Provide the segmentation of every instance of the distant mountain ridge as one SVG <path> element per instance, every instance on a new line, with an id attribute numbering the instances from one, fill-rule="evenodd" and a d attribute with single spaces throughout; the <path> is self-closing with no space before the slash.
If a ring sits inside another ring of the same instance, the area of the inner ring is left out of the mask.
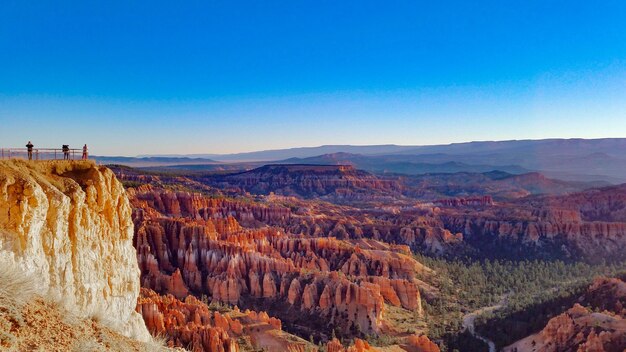
<path id="1" fill-rule="evenodd" d="M 282 149 L 256 151 L 239 153 L 223 154 L 184 154 L 162 155 L 142 155 L 139 157 L 151 157 L 155 156 L 164 157 L 178 157 L 209 158 L 217 161 L 228 162 L 276 161 L 296 157 L 303 158 L 308 157 L 312 157 L 324 154 L 341 153 L 343 152 L 348 153 L 368 155 L 395 153 L 415 148 L 415 146 L 402 146 L 390 144 L 388 145 L 368 145 L 364 146 L 346 145 L 325 145 L 314 147 L 302 147 Z"/>
<path id="2" fill-rule="evenodd" d="M 414 175 L 420 174 L 437 173 L 478 172 L 501 171 L 514 174 L 521 174 L 531 171 L 515 165 L 503 165 L 496 167 L 492 165 L 472 165 L 459 161 L 452 160 L 438 163 L 436 162 L 424 162 L 415 156 L 382 155 L 376 156 L 368 156 L 356 154 L 344 153 L 336 153 L 334 154 L 326 154 L 309 158 L 292 158 L 281 161 L 281 163 L 290 164 L 299 164 L 303 163 L 308 164 L 344 164 L 353 165 L 354 167 L 376 173 L 396 173 Z"/>
<path id="3" fill-rule="evenodd" d="M 411 146 L 390 144 L 382 145 L 325 145 L 313 147 L 302 147 L 234 153 L 222 154 L 175 154 L 141 155 L 137 157 L 174 157 L 207 158 L 219 161 L 274 161 L 291 158 L 306 158 L 324 154 L 345 153 L 368 155 L 410 154 L 415 155 L 444 153 L 449 154 L 467 154 L 509 151 L 530 150 L 540 151 L 567 148 L 571 149 L 577 153 L 584 151 L 589 153 L 598 152 L 606 152 L 606 148 L 626 149 L 626 138 L 583 139 L 579 138 L 563 139 L 553 138 L 555 139 L 541 139 L 535 140 L 531 139 L 498 141 L 478 141 L 433 145 L 417 145 Z"/>
<path id="4" fill-rule="evenodd" d="M 521 174 L 531 172 L 539 172 L 550 178 L 556 178 L 569 181 L 590 182 L 602 181 L 616 184 L 626 182 L 626 138 L 613 138 L 609 139 L 555 139 L 457 143 L 445 145 L 419 146 L 378 145 L 367 146 L 333 145 L 273 150 L 221 155 L 213 154 L 154 156 L 147 159 L 124 161 L 120 163 L 144 163 L 151 162 L 153 166 L 229 164 L 228 170 L 233 170 L 233 165 L 242 164 L 240 169 L 248 169 L 270 163 L 292 164 L 296 163 L 319 164 L 349 164 L 372 173 L 396 173 L 412 175 L 434 173 L 477 172 L 502 171 L 514 174 Z M 207 170 L 220 168 L 208 167 Z M 199 165 L 196 170 L 203 169 Z"/>

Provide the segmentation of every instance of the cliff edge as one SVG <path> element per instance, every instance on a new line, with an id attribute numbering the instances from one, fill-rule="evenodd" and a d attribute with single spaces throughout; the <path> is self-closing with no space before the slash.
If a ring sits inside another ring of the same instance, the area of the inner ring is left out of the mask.
<path id="1" fill-rule="evenodd" d="M 150 336 L 140 315 L 135 312 L 140 286 L 140 274 L 133 244 L 133 223 L 131 217 L 131 208 L 122 185 L 116 178 L 111 170 L 88 161 L 78 162 L 61 161 L 29 162 L 17 160 L 0 161 L 0 265 L 14 265 L 37 278 L 37 288 L 43 296 L 62 297 L 66 306 L 74 310 L 77 315 L 85 317 L 104 316 L 115 324 L 115 330 L 127 336 L 143 341 L 148 341 Z"/>

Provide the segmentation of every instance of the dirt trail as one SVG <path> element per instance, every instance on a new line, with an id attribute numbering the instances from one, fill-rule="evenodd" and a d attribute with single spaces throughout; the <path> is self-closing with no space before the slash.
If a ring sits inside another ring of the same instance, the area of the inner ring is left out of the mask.
<path id="1" fill-rule="evenodd" d="M 489 347 L 489 352 L 496 352 L 495 343 L 485 337 L 476 334 L 474 322 L 477 317 L 482 314 L 500 309 L 506 305 L 507 301 L 508 295 L 505 295 L 500 301 L 499 303 L 493 306 L 485 307 L 479 309 L 465 315 L 462 322 L 463 331 L 467 330 L 475 337 L 486 343 Z"/>

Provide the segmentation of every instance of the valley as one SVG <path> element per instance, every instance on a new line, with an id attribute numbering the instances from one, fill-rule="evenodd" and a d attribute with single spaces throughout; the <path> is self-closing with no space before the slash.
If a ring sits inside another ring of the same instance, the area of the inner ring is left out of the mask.
<path id="1" fill-rule="evenodd" d="M 625 273 L 624 253 L 626 192 L 621 186 L 554 180 L 539 174 L 511 175 L 503 172 L 419 175 L 375 175 L 349 166 L 274 164 L 247 171 L 230 173 L 192 170 L 146 170 L 112 166 L 119 179 L 125 184 L 134 210 L 135 240 L 144 288 L 181 300 L 189 295 L 205 299 L 206 304 L 260 312 L 280 322 L 281 334 L 292 334 L 302 339 L 284 337 L 283 344 L 294 350 L 333 346 L 335 338 L 347 345 L 368 341 L 371 348 L 399 347 L 413 350 L 410 344 L 422 339 L 445 351 L 498 350 L 536 331 L 575 302 L 597 276 L 613 277 Z M 516 332 L 499 337 L 498 331 L 513 328 Z M 530 320 L 529 314 L 539 308 L 542 312 Z M 476 335 L 467 331 L 470 318 Z"/>

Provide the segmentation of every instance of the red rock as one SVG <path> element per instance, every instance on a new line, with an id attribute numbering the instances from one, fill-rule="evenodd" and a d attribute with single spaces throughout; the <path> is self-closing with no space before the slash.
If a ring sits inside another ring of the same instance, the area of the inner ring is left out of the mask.
<path id="1" fill-rule="evenodd" d="M 368 351 L 372 352 L 379 351 L 379 350 L 371 346 L 370 346 L 368 342 L 357 338 L 353 340 L 353 345 L 347 348 L 344 348 L 340 341 L 335 338 L 327 343 L 326 348 L 326 352 L 368 352 Z"/>
<path id="2" fill-rule="evenodd" d="M 177 269 L 173 274 L 170 279 L 168 285 L 167 290 L 173 294 L 176 298 L 182 299 L 188 295 L 188 291 L 179 269 Z"/>
<path id="3" fill-rule="evenodd" d="M 407 246 L 391 245 L 372 240 L 362 239 L 350 241 L 324 237 L 313 238 L 286 233 L 270 227 L 254 229 L 242 228 L 233 218 L 241 218 L 237 211 L 248 211 L 249 205 L 236 206 L 232 203 L 193 195 L 174 194 L 170 192 L 160 193 L 154 189 L 137 196 L 132 202 L 145 211 L 135 213 L 136 243 L 142 276 L 142 284 L 163 294 L 170 293 L 180 298 L 193 294 L 206 294 L 213 300 L 237 304 L 244 303 L 252 297 L 269 301 L 286 302 L 310 314 L 316 315 L 347 331 L 359 329 L 364 333 L 379 332 L 384 320 L 383 302 L 421 312 L 421 302 L 416 277 L 421 272 L 426 273 L 430 270 L 413 259 Z M 227 206 L 235 212 L 224 217 L 206 217 L 205 207 Z M 173 218 L 165 212 L 178 212 L 186 218 Z M 351 225 L 345 222 L 344 229 Z"/>
<path id="4" fill-rule="evenodd" d="M 423 335 L 412 335 L 407 338 L 408 345 L 416 350 L 416 352 L 440 352 L 440 348 L 430 340 L 427 336 Z"/>
<path id="5" fill-rule="evenodd" d="M 187 296 L 184 303 L 171 296 L 158 296 L 155 292 L 142 288 L 137 309 L 142 315 L 150 332 L 155 335 L 166 333 L 171 347 L 191 347 L 191 351 L 225 351 L 234 352 L 239 351 L 239 347 L 235 339 L 228 334 L 239 335 L 241 329 L 238 324 L 231 323 L 232 319 L 228 316 L 224 316 L 217 312 L 211 313 L 206 305 L 191 296 Z"/>
<path id="6" fill-rule="evenodd" d="M 263 297 L 266 298 L 270 298 L 277 297 L 278 294 L 276 284 L 273 276 L 271 272 L 269 272 L 264 274 L 263 283 Z"/>
<path id="7" fill-rule="evenodd" d="M 305 286 L 302 297 L 302 308 L 307 310 L 311 310 L 317 307 L 318 299 L 317 287 L 316 285 L 312 283 Z"/>
<path id="8" fill-rule="evenodd" d="M 288 293 L 288 302 L 293 305 L 300 301 L 301 295 L 301 290 L 302 292 L 301 286 L 298 280 L 299 279 L 294 278 L 291 282 Z"/>

